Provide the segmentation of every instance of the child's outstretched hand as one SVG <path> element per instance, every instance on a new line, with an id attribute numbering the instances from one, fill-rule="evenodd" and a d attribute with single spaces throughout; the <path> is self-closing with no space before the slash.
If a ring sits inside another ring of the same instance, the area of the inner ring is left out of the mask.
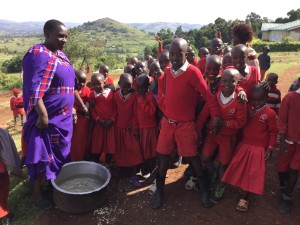
<path id="1" fill-rule="evenodd" d="M 156 34 L 155 36 L 155 40 L 159 42 L 163 41 L 162 40 L 162 38 Z"/>
<path id="2" fill-rule="evenodd" d="M 286 140 L 286 134 L 285 133 L 281 133 L 280 136 L 280 148 L 283 154 L 286 154 L 287 152 L 287 144 L 285 140 Z"/>
<path id="3" fill-rule="evenodd" d="M 265 160 L 268 160 L 272 158 L 272 153 L 274 149 L 274 147 L 268 147 L 265 153 Z"/>
<path id="4" fill-rule="evenodd" d="M 238 97 L 237 95 L 238 101 L 242 104 L 246 104 L 244 103 L 248 102 L 247 96 L 245 92 L 246 91 L 239 91 L 238 93 Z"/>

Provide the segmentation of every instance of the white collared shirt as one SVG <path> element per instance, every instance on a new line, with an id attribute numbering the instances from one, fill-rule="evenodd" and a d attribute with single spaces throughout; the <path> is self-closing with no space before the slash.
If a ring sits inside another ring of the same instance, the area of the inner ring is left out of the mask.
<path id="1" fill-rule="evenodd" d="M 300 94 L 300 89 L 299 87 L 296 91 L 296 92 Z"/>
<path id="2" fill-rule="evenodd" d="M 173 67 L 172 65 L 172 70 L 175 75 L 177 75 L 182 72 L 187 70 L 187 69 L 189 65 L 188 61 L 186 60 L 184 64 L 183 64 L 181 68 L 179 68 L 176 72 L 173 68 Z"/>
<path id="3" fill-rule="evenodd" d="M 228 96 L 230 97 L 225 97 L 221 91 L 220 97 L 220 101 L 221 99 L 222 104 L 226 105 L 228 103 L 233 99 L 235 98 L 235 94 L 233 91 L 232 95 Z"/>
<path id="4" fill-rule="evenodd" d="M 239 80 L 242 80 L 247 79 L 247 75 L 248 76 L 250 72 L 250 68 L 246 63 L 246 66 L 244 70 L 246 74 L 246 76 L 242 76 L 240 73 Z"/>

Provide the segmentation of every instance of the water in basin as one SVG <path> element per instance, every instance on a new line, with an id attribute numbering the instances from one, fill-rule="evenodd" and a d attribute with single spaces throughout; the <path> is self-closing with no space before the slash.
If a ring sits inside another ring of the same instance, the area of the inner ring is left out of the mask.
<path id="1" fill-rule="evenodd" d="M 78 174 L 80 175 L 71 176 L 57 184 L 60 188 L 66 191 L 75 193 L 88 192 L 93 191 L 97 189 L 105 183 L 105 180 L 102 178 L 98 176 L 89 174 Z"/>

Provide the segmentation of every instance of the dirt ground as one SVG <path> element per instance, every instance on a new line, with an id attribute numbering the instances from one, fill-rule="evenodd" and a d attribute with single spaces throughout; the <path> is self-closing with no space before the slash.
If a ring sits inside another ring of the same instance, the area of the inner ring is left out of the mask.
<path id="1" fill-rule="evenodd" d="M 165 203 L 162 209 L 158 210 L 152 210 L 149 205 L 152 199 L 148 192 L 148 185 L 138 189 L 134 188 L 126 179 L 112 179 L 108 188 L 107 200 L 103 207 L 84 215 L 69 215 L 57 209 L 46 211 L 36 220 L 35 225 L 102 225 L 106 224 L 119 225 L 152 225 L 150 224 L 163 225 L 175 224 L 182 225 L 188 224 L 217 225 L 239 225 L 243 224 L 268 225 L 298 225 L 300 220 L 300 192 L 298 188 L 295 192 L 294 207 L 292 212 L 288 215 L 282 215 L 277 212 L 278 204 L 280 197 L 278 186 L 276 171 L 276 154 L 273 154 L 273 158 L 267 163 L 267 173 L 265 189 L 265 195 L 257 197 L 250 200 L 249 212 L 243 213 L 236 211 L 235 207 L 239 198 L 239 191 L 231 186 L 226 189 L 224 200 L 220 203 L 215 205 L 210 209 L 205 209 L 201 207 L 200 200 L 200 194 L 193 190 L 184 190 L 185 181 L 181 178 L 187 165 L 183 165 L 176 169 L 169 170 L 165 192 Z M 282 74 L 278 86 L 284 96 L 290 85 L 296 79 L 295 74 L 300 73 L 300 66 L 296 66 L 289 69 Z M 11 117 L 11 111 L 1 108 L 0 126 L 4 125 Z M 0 98 L 0 103 L 6 101 L 10 97 L 10 93 L 2 92 Z"/>

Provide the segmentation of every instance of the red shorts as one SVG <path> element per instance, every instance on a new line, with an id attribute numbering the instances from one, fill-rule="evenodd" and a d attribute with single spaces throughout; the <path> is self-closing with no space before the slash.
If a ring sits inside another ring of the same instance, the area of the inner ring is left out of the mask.
<path id="1" fill-rule="evenodd" d="M 300 170 L 300 145 L 299 143 L 296 143 L 292 144 L 287 144 L 287 153 L 283 154 L 280 149 L 278 152 L 278 161 L 277 168 L 278 172 L 286 172 L 290 169 L 296 170 Z"/>
<path id="2" fill-rule="evenodd" d="M 229 165 L 230 162 L 232 158 L 234 149 L 236 142 L 236 135 L 231 136 L 219 135 L 215 136 L 209 133 L 205 140 L 204 144 L 203 149 L 202 155 L 208 157 L 212 157 L 217 147 L 219 147 L 218 158 L 217 158 L 219 162 L 223 165 Z"/>
<path id="3" fill-rule="evenodd" d="M 194 121 L 186 122 L 171 123 L 165 118 L 162 119 L 160 134 L 159 136 L 157 148 L 157 152 L 163 154 L 167 155 L 171 155 L 176 147 L 177 147 L 179 155 L 185 157 L 190 157 L 198 155 L 197 146 L 197 138 L 198 138 Z"/>

